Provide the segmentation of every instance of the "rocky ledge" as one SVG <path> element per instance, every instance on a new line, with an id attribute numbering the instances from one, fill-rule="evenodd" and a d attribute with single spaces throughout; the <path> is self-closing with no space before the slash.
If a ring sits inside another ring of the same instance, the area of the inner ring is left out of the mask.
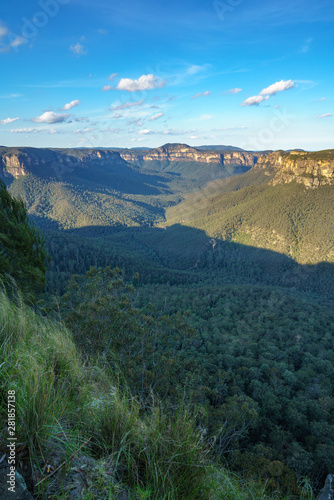
<path id="1" fill-rule="evenodd" d="M 270 166 L 277 168 L 278 171 L 270 184 L 275 185 L 289 183 L 293 181 L 303 184 L 308 188 L 316 188 L 320 186 L 334 184 L 334 150 L 326 150 L 317 152 L 310 152 L 293 151 L 289 153 L 282 151 L 277 151 L 259 159 L 256 168 Z"/>
<path id="2" fill-rule="evenodd" d="M 115 164 L 124 163 L 118 152 L 109 150 L 103 150 L 58 149 L 20 148 L 0 147 L 0 178 L 10 179 L 24 176 L 37 171 L 41 174 L 45 173 L 48 176 L 55 176 L 57 180 L 62 181 L 65 174 L 71 172 L 78 167 L 86 167 L 94 162 L 105 163 L 107 162 Z"/>
<path id="3" fill-rule="evenodd" d="M 251 167 L 255 165 L 262 153 L 253 153 L 233 151 L 206 151 L 197 149 L 184 144 L 167 144 L 163 146 L 143 152 L 130 150 L 124 150 L 120 151 L 120 156 L 125 160 L 133 164 L 142 165 L 149 161 L 170 162 L 176 161 L 181 162 L 216 163 L 223 165 L 242 165 Z"/>

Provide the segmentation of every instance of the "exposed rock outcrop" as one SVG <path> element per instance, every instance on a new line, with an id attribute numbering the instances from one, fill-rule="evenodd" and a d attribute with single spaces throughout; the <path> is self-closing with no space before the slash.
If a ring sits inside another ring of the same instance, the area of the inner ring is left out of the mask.
<path id="1" fill-rule="evenodd" d="M 58 149 L 18 148 L 1 148 L 0 149 L 0 177 L 10 179 L 19 177 L 38 172 L 42 177 L 44 172 L 47 177 L 55 176 L 58 181 L 62 181 L 66 173 L 71 173 L 75 168 L 82 167 L 87 167 L 95 162 L 102 163 L 111 163 L 116 164 L 125 163 L 118 152 L 109 150 L 92 150 Z"/>
<path id="2" fill-rule="evenodd" d="M 10 468 L 6 460 L 2 460 L 2 463 L 0 463 L 0 496 L 1 500 L 33 500 L 32 496 L 28 490 L 22 475 L 15 471 L 15 478 L 12 482 L 12 484 L 9 482 L 12 477 L 10 474 Z"/>
<path id="3" fill-rule="evenodd" d="M 334 500 L 334 476 L 333 474 L 329 474 L 326 479 L 325 485 L 320 494 L 317 498 L 317 500 Z"/>
<path id="4" fill-rule="evenodd" d="M 256 168 L 264 168 L 269 165 L 275 167 L 278 171 L 270 183 L 273 185 L 288 183 L 294 181 L 303 184 L 308 188 L 316 188 L 320 186 L 334 184 L 334 150 L 323 151 L 308 153 L 309 152 L 293 151 L 289 153 L 282 151 L 277 151 L 259 159 Z"/>
<path id="5" fill-rule="evenodd" d="M 131 163 L 142 165 L 143 163 L 152 161 L 167 162 L 174 161 L 208 163 L 217 163 L 223 165 L 237 165 L 251 166 L 255 165 L 262 153 L 253 153 L 234 151 L 206 151 L 197 149 L 184 144 L 167 144 L 158 148 L 147 151 L 141 152 L 129 150 L 124 150 L 120 152 L 120 156 L 125 160 Z"/>

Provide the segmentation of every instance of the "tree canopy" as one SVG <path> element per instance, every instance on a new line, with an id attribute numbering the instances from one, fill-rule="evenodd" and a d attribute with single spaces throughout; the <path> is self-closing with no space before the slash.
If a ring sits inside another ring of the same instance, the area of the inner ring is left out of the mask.
<path id="1" fill-rule="evenodd" d="M 8 290 L 13 288 L 14 282 L 18 286 L 24 297 L 29 302 L 34 301 L 37 292 L 45 287 L 45 279 L 47 255 L 44 246 L 44 240 L 28 217 L 26 209 L 22 200 L 13 198 L 8 191 L 4 182 L 0 180 L 0 277 Z"/>

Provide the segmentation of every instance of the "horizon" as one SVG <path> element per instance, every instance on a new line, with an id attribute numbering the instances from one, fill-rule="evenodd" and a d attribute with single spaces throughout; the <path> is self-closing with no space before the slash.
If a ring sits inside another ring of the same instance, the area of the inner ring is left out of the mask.
<path id="1" fill-rule="evenodd" d="M 238 148 L 242 152 L 254 153 L 267 152 L 275 152 L 279 151 L 292 152 L 296 151 L 301 152 L 310 153 L 324 151 L 332 151 L 334 148 L 328 148 L 324 150 L 315 150 L 296 148 L 282 149 L 282 148 L 275 150 L 271 149 L 253 150 L 246 150 L 230 144 L 200 144 L 197 146 L 191 146 L 190 144 L 177 142 L 169 142 L 155 146 L 151 146 L 139 145 L 130 147 L 108 146 L 100 146 L 98 145 L 93 147 L 89 146 L 75 146 L 71 147 L 53 146 L 46 146 L 48 145 L 40 146 L 18 145 L 8 146 L 0 143 L 0 148 L 4 148 L 11 149 L 9 148 L 22 149 L 28 148 L 37 149 L 71 149 L 112 150 L 121 149 L 119 150 L 128 149 L 158 149 L 167 146 L 176 146 L 180 145 L 195 149 L 200 148 L 208 148 L 212 147 L 227 148 L 235 148 L 235 151 L 226 149 L 226 150 L 221 149 L 219 152 L 238 152 Z"/>
<path id="2" fill-rule="evenodd" d="M 157 5 L 151 0 L 127 0 L 121 5 L 110 5 L 107 0 L 96 0 L 93 5 L 87 0 L 40 0 L 28 3 L 18 0 L 5 7 L 7 12 L 0 15 L 0 57 L 4 60 L 0 92 L 0 142 L 9 147 L 70 148 L 155 148 L 167 143 L 180 143 L 195 147 L 206 145 L 232 145 L 249 151 L 302 149 L 310 151 L 333 149 L 334 122 L 333 57 L 334 35 L 332 29 L 334 18 L 334 5 L 328 0 L 317 2 L 293 0 L 287 4 L 282 0 L 265 2 L 253 0 L 250 5 L 242 0 L 179 2 L 174 1 Z"/>

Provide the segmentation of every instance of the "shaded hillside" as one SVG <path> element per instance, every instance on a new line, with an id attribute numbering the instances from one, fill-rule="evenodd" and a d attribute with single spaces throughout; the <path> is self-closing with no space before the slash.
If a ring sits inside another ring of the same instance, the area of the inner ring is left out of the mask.
<path id="1" fill-rule="evenodd" d="M 119 225 L 127 226 L 150 225 L 163 220 L 165 208 L 181 201 L 183 195 L 203 187 L 208 180 L 229 176 L 249 168 L 241 164 L 232 166 L 219 163 L 195 162 L 183 159 L 168 161 L 168 170 L 163 159 L 151 161 L 149 170 L 145 165 L 135 165 L 124 160 L 118 152 L 109 150 L 73 149 L 0 148 L 0 174 L 6 181 L 14 195 L 22 198 L 27 205 L 29 214 L 38 218 L 41 227 L 58 227 L 69 228 L 98 225 L 110 226 Z M 173 144 L 168 149 L 175 151 Z M 205 158 L 207 153 L 200 153 Z"/>
<path id="2" fill-rule="evenodd" d="M 208 188 L 196 194 L 187 195 L 186 201 L 177 206 L 167 209 L 166 216 L 168 225 L 179 223 L 204 230 L 208 235 L 252 246 L 271 249 L 291 256 L 301 263 L 314 263 L 324 261 L 332 262 L 334 258 L 334 188 L 330 186 L 323 186 L 311 191 L 300 183 L 292 182 L 273 186 L 267 183 L 245 187 L 237 191 L 227 192 L 225 184 L 219 192 L 219 184 L 214 184 L 213 195 Z M 253 172 L 245 175 L 253 175 L 259 167 L 255 167 Z"/>

